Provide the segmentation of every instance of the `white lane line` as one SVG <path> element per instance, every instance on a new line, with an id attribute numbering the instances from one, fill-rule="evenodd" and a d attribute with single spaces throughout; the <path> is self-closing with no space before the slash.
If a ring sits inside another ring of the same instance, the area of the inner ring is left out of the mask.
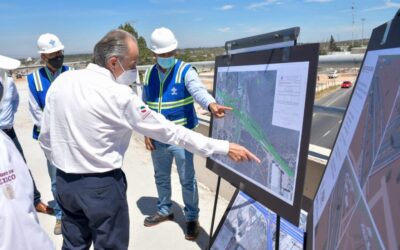
<path id="1" fill-rule="evenodd" d="M 316 115 L 314 112 L 313 117 Z"/>
<path id="2" fill-rule="evenodd" d="M 342 122 L 342 119 L 338 121 L 339 124 L 343 123 Z"/>
<path id="3" fill-rule="evenodd" d="M 331 131 L 332 130 L 328 130 L 322 137 L 324 137 L 328 135 Z"/>
<path id="4" fill-rule="evenodd" d="M 343 92 L 339 94 L 339 95 L 327 102 L 326 102 L 324 106 L 330 106 L 334 103 L 336 102 L 341 98 L 348 92 L 346 91 L 347 92 Z"/>

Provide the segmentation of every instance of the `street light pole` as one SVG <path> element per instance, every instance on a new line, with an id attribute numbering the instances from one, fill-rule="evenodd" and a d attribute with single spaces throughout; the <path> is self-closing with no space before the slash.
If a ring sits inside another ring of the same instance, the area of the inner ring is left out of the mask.
<path id="1" fill-rule="evenodd" d="M 364 32 L 364 22 L 366 19 L 365 18 L 361 18 L 362 24 L 362 30 L 361 43 L 361 47 L 363 47 Z"/>
<path id="2" fill-rule="evenodd" d="M 352 3 L 351 9 L 352 11 L 352 47 L 354 47 L 354 22 L 355 24 L 354 18 L 355 0 L 353 0 Z"/>

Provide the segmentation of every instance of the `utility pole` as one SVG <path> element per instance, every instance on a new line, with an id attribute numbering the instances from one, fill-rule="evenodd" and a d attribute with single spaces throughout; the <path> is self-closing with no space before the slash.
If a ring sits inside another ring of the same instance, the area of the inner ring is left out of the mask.
<path id="1" fill-rule="evenodd" d="M 352 0 L 352 7 L 351 5 L 352 13 L 352 47 L 354 47 L 354 29 L 355 19 L 354 15 L 355 7 L 355 0 Z"/>
<path id="2" fill-rule="evenodd" d="M 362 24 L 362 28 L 361 43 L 361 47 L 363 47 L 364 33 L 364 22 L 366 19 L 365 18 L 361 18 Z"/>

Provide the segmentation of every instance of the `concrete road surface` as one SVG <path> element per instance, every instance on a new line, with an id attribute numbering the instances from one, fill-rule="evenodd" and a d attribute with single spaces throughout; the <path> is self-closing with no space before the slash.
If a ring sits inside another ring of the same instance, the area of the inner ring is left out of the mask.
<path id="1" fill-rule="evenodd" d="M 129 249 L 173 249 L 178 250 L 201 249 L 205 249 L 208 243 L 214 200 L 215 194 L 209 191 L 206 187 L 199 183 L 200 210 L 200 217 L 201 233 L 197 241 L 193 242 L 184 239 L 185 222 L 182 210 L 182 195 L 178 176 L 175 170 L 172 174 L 173 208 L 175 215 L 175 220 L 171 222 L 165 222 L 150 228 L 143 227 L 143 221 L 146 216 L 156 212 L 156 206 L 157 196 L 153 173 L 153 169 L 149 152 L 145 150 L 141 135 L 134 134 L 131 139 L 130 145 L 126 154 L 123 170 L 126 174 L 128 182 L 128 189 L 127 193 L 130 215 L 130 240 Z M 48 173 L 44 154 L 38 144 L 32 137 L 32 123 L 28 108 L 28 90 L 26 80 L 19 80 L 16 82 L 20 97 L 20 105 L 16 116 L 15 129 L 24 151 L 28 166 L 31 170 L 38 188 L 42 195 L 42 199 L 45 203 L 53 199 L 50 188 L 50 179 Z M 47 215 L 39 214 L 39 218 L 41 225 L 55 243 L 57 249 L 61 249 L 62 241 L 62 235 L 57 236 L 53 234 L 53 228 L 55 224 L 55 217 Z M 219 198 L 215 229 L 227 206 L 228 202 L 222 198 Z"/>

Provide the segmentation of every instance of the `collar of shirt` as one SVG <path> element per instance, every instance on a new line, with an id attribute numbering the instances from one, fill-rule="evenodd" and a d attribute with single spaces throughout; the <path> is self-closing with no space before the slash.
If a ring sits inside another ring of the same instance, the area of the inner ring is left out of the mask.
<path id="1" fill-rule="evenodd" d="M 86 69 L 90 70 L 91 71 L 95 71 L 93 72 L 99 73 L 115 81 L 115 77 L 114 76 L 111 72 L 111 71 L 107 69 L 96 64 L 90 63 L 89 63 Z"/>
<path id="2" fill-rule="evenodd" d="M 175 65 L 168 69 L 164 72 L 159 64 L 157 63 L 156 65 L 158 73 L 158 75 L 160 79 L 160 81 L 162 81 L 167 77 L 174 67 Z"/>
<path id="3" fill-rule="evenodd" d="M 61 67 L 54 72 L 54 73 L 46 66 L 44 67 L 48 78 L 49 78 L 50 82 L 52 82 L 62 73 L 61 70 L 62 72 L 62 67 Z"/>

